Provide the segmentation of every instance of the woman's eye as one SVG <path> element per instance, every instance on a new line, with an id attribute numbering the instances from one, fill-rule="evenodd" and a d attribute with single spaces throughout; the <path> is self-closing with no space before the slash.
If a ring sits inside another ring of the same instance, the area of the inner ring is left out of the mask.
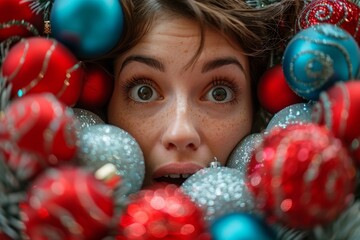
<path id="1" fill-rule="evenodd" d="M 216 102 L 220 103 L 224 103 L 229 102 L 234 99 L 234 93 L 229 87 L 225 86 L 216 86 L 212 88 L 208 91 L 205 97 L 207 100 Z"/>
<path id="2" fill-rule="evenodd" d="M 150 102 L 159 99 L 159 95 L 155 89 L 153 87 L 146 84 L 140 84 L 135 86 L 129 91 L 129 95 L 132 100 L 139 102 Z"/>

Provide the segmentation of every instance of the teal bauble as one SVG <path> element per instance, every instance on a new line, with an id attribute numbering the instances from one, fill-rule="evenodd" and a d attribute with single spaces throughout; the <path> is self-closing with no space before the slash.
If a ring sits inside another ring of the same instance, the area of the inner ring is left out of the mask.
<path id="1" fill-rule="evenodd" d="M 283 62 L 283 69 L 286 80 L 293 91 L 303 98 L 310 100 L 318 100 L 320 92 L 326 90 L 339 81 L 343 81 L 354 80 L 360 77 L 360 50 L 358 45 L 354 38 L 346 31 L 336 25 L 328 24 L 319 24 L 303 30 L 297 33 L 291 40 L 284 51 Z"/>
<path id="2" fill-rule="evenodd" d="M 67 46 L 80 58 L 91 58 L 100 56 L 106 53 L 115 47 L 122 34 L 124 22 L 122 8 L 119 0 L 55 0 L 51 9 L 51 13 L 50 15 L 52 36 Z"/>
<path id="3" fill-rule="evenodd" d="M 215 220 L 215 222 L 211 225 L 210 230 L 211 236 L 213 240 L 276 240 L 276 235 L 273 229 L 268 225 L 260 218 L 256 215 L 247 213 L 234 212 L 223 216 Z"/>

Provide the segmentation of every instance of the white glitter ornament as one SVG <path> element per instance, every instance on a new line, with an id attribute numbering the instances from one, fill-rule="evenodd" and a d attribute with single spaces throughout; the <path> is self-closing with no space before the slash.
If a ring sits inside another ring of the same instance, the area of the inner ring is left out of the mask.
<path id="1" fill-rule="evenodd" d="M 92 112 L 84 109 L 78 108 L 73 108 L 74 115 L 80 124 L 79 125 L 79 129 L 81 130 L 87 127 L 94 125 L 101 124 L 105 124 L 104 122 L 99 116 Z"/>
<path id="2" fill-rule="evenodd" d="M 247 188 L 244 179 L 244 175 L 239 170 L 226 167 L 211 167 L 200 170 L 186 180 L 181 187 L 186 194 L 204 211 L 204 220 L 210 223 L 223 215 L 235 212 L 252 212 L 255 206 L 253 198 Z"/>
<path id="3" fill-rule="evenodd" d="M 227 167 L 232 168 L 234 168 L 238 170 L 244 174 L 246 174 L 247 170 L 248 163 L 250 162 L 252 155 L 253 152 L 257 145 L 261 143 L 263 138 L 262 134 L 260 133 L 254 133 L 249 135 L 242 139 L 234 149 L 230 155 L 227 162 Z"/>
<path id="4" fill-rule="evenodd" d="M 310 103 L 297 103 L 299 104 L 294 104 L 287 107 L 281 110 L 272 117 L 267 126 L 265 130 L 265 133 L 269 133 L 272 129 L 276 127 L 285 128 L 289 125 L 292 124 L 301 124 L 305 123 L 312 122 L 312 115 L 311 117 L 312 110 L 312 106 L 314 106 Z"/>
<path id="5" fill-rule="evenodd" d="M 121 178 L 123 193 L 126 195 L 139 191 L 143 183 L 145 172 L 145 167 L 143 154 L 136 140 L 128 133 L 122 129 L 112 125 L 102 124 L 90 126 L 82 130 L 79 135 L 79 148 L 77 156 L 82 165 L 89 167 L 93 170 L 95 170 L 108 163 L 112 163 L 117 169 L 116 174 L 122 177 Z"/>

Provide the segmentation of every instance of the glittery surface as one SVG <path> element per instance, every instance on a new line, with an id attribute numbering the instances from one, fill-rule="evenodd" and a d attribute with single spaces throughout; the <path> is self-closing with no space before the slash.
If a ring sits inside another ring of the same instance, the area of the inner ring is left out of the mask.
<path id="1" fill-rule="evenodd" d="M 254 133 L 247 136 L 236 146 L 228 159 L 227 163 L 227 167 L 238 169 L 241 172 L 245 174 L 247 170 L 247 166 L 251 159 L 252 154 L 254 150 L 259 143 L 261 143 L 263 137 L 262 134 L 258 133 Z"/>
<path id="2" fill-rule="evenodd" d="M 99 116 L 92 112 L 84 109 L 78 108 L 73 108 L 73 111 L 74 115 L 77 119 L 80 124 L 79 125 L 80 130 L 90 126 L 100 124 L 104 124 L 104 122 Z"/>
<path id="3" fill-rule="evenodd" d="M 205 220 L 211 222 L 219 217 L 232 212 L 250 212 L 254 210 L 254 201 L 245 184 L 243 175 L 239 170 L 226 167 L 220 167 L 218 168 L 206 168 L 199 171 L 187 179 L 181 187 L 186 194 L 204 210 L 205 214 Z"/>
<path id="4" fill-rule="evenodd" d="M 79 142 L 78 158 L 81 162 L 83 164 L 93 169 L 97 169 L 107 163 L 111 163 L 115 165 L 117 170 L 117 174 L 122 177 L 124 193 L 128 194 L 136 192 L 141 188 L 143 181 L 145 172 L 145 168 L 143 154 L 136 140 L 127 132 L 115 126 L 104 124 L 97 125 L 94 125 L 84 129 L 79 134 Z"/>
<path id="5" fill-rule="evenodd" d="M 269 122 L 265 130 L 266 133 L 270 132 L 273 128 L 277 127 L 284 128 L 291 124 L 301 124 L 305 123 L 312 122 L 312 107 L 313 105 L 309 103 L 297 103 L 299 104 L 294 104 L 287 107 L 275 114 Z"/>

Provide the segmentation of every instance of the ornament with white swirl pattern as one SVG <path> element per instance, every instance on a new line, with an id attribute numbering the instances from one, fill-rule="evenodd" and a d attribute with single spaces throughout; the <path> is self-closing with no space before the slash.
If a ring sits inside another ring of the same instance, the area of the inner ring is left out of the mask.
<path id="1" fill-rule="evenodd" d="M 359 77 L 360 71 L 360 50 L 358 45 L 354 38 L 346 31 L 341 28 L 331 24 L 319 24 L 298 32 L 292 39 L 286 47 L 283 58 L 283 68 L 286 80 L 291 88 L 299 95 L 308 100 L 317 100 L 321 91 L 325 90 L 332 86 L 335 82 L 342 81 L 347 81 Z"/>
<path id="2" fill-rule="evenodd" d="M 360 7 L 350 1 L 346 0 L 314 0 L 304 7 L 297 20 L 297 25 L 298 31 L 320 23 L 326 23 L 333 24 L 345 30 L 351 34 L 355 39 L 360 46 Z"/>
<path id="3" fill-rule="evenodd" d="M 257 148 L 249 165 L 248 177 L 249 187 L 254 195 L 258 206 L 269 218 L 292 228 L 307 229 L 312 228 L 319 224 L 326 224 L 336 219 L 339 215 L 353 200 L 355 188 L 355 178 L 356 170 L 347 150 L 339 139 L 335 138 L 327 128 L 311 123 L 300 125 L 291 125 L 284 129 L 280 128 L 274 129 L 269 135 L 265 135 L 263 142 Z"/>
<path id="4" fill-rule="evenodd" d="M 15 145 L 22 151 L 26 151 L 37 154 L 44 160 L 43 164 L 57 165 L 61 162 L 67 161 L 71 161 L 75 155 L 77 150 L 77 138 L 76 134 L 77 128 L 77 122 L 73 115 L 73 112 L 50 93 L 44 93 L 40 94 L 31 94 L 17 99 L 12 102 L 6 110 L 3 118 L 0 118 L 0 128 L 4 129 L 4 132 L 0 132 L 0 141 L 7 141 Z"/>
<path id="5" fill-rule="evenodd" d="M 315 105 L 312 113 L 314 121 L 321 125 L 325 125 L 332 131 L 334 135 L 342 140 L 351 149 L 358 164 L 360 167 L 360 148 L 358 139 L 360 138 L 360 130 L 359 126 L 360 112 L 360 81 L 356 80 L 357 81 L 340 82 L 328 90 L 321 93 L 319 101 Z"/>
<path id="6" fill-rule="evenodd" d="M 94 174 L 81 168 L 71 167 L 49 169 L 37 178 L 29 190 L 27 201 L 21 204 L 22 215 L 22 219 L 25 225 L 25 232 L 30 239 L 79 239 L 96 240 L 103 239 L 108 233 L 113 224 L 114 208 L 113 190 L 103 182 L 95 178 Z"/>

